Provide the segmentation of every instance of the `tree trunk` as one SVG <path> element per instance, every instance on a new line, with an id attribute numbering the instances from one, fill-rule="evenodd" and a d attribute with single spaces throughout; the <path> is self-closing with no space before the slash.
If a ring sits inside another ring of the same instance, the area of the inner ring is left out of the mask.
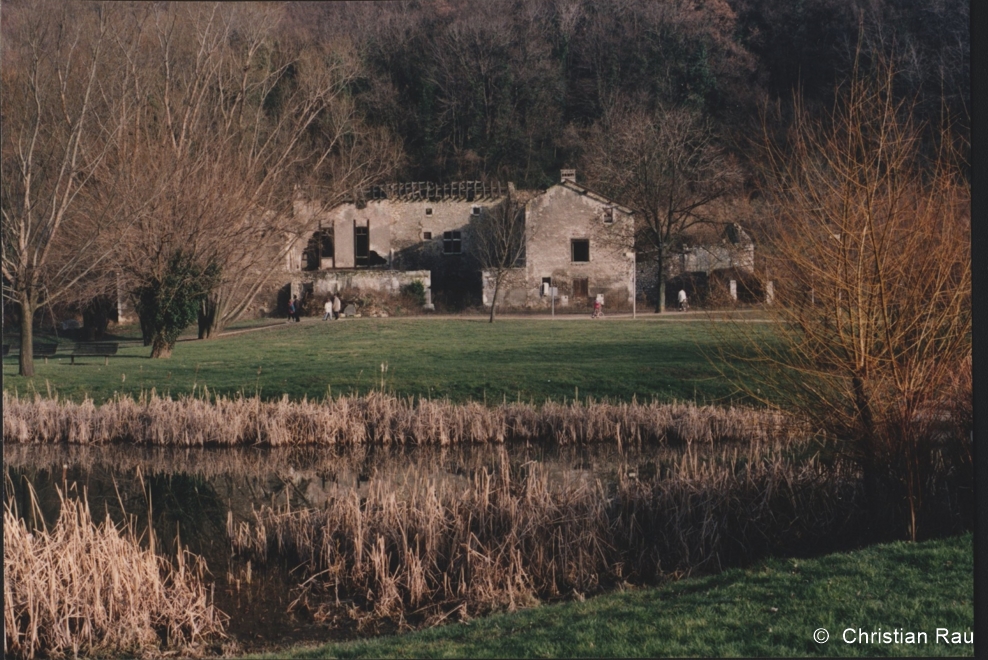
<path id="1" fill-rule="evenodd" d="M 154 332 L 150 323 L 142 313 L 138 313 L 138 316 L 141 328 L 143 345 L 146 346 L 150 346 L 154 338 Z"/>
<path id="2" fill-rule="evenodd" d="M 198 339 L 207 339 L 217 336 L 223 328 L 222 317 L 223 316 L 221 311 L 224 306 L 221 299 L 222 294 L 215 292 L 211 292 L 200 303 L 198 315 Z"/>
<path id="3" fill-rule="evenodd" d="M 875 425 L 863 378 L 859 376 L 852 376 L 852 389 L 860 426 L 857 450 L 861 468 L 865 499 L 865 505 L 869 511 L 869 517 L 874 521 L 887 520 L 888 512 L 885 505 L 885 491 L 881 461 L 878 450 Z"/>
<path id="4" fill-rule="evenodd" d="M 666 292 L 664 266 L 664 262 L 662 250 L 660 247 L 656 260 L 657 270 L 657 285 L 658 289 L 657 294 L 656 309 L 656 313 L 664 313 L 666 308 Z"/>
<path id="5" fill-rule="evenodd" d="M 497 300 L 497 296 L 500 288 L 501 283 L 499 278 L 495 280 L 495 287 L 491 307 L 489 318 L 489 323 L 494 323 L 495 319 L 495 313 Z"/>
<path id="6" fill-rule="evenodd" d="M 153 338 L 151 357 L 152 359 L 163 358 L 169 358 L 172 352 L 174 342 L 168 342 L 160 333 Z"/>
<path id="7" fill-rule="evenodd" d="M 26 377 L 33 377 L 35 374 L 33 359 L 33 324 L 34 308 L 30 296 L 27 292 L 22 292 L 20 296 L 21 318 L 21 337 L 19 361 L 19 375 Z"/>

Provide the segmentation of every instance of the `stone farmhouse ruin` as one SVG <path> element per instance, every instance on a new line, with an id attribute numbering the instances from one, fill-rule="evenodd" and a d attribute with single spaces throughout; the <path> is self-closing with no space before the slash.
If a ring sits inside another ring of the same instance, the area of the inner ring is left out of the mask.
<path id="1" fill-rule="evenodd" d="M 666 280 L 666 301 L 675 300 L 678 289 L 685 289 L 692 300 L 709 299 L 711 295 L 731 298 L 747 302 L 770 301 L 770 290 L 763 291 L 761 283 L 755 276 L 755 243 L 747 232 L 737 223 L 731 222 L 726 224 L 717 238 L 709 235 L 704 239 L 685 240 L 676 247 L 664 265 Z M 639 249 L 638 254 L 637 274 L 638 290 L 640 295 L 654 296 L 657 275 L 653 253 Z"/>
<path id="2" fill-rule="evenodd" d="M 477 254 L 478 222 L 496 211 L 508 195 L 524 212 L 524 256 L 506 279 L 498 295 L 498 304 L 516 308 L 585 307 L 600 295 L 608 306 L 627 306 L 649 284 L 640 264 L 637 278 L 634 239 L 634 211 L 577 183 L 575 170 L 562 170 L 559 182 L 543 191 L 516 190 L 512 183 L 468 181 L 438 184 L 424 182 L 396 183 L 363 190 L 333 208 L 322 208 L 320 201 L 296 195 L 294 213 L 303 232 L 286 255 L 291 294 L 321 298 L 349 287 L 393 293 L 418 280 L 425 288 L 427 309 L 437 300 L 449 305 L 491 305 L 493 298 L 492 273 L 485 272 Z M 683 252 L 670 266 L 670 274 L 713 268 L 724 261 L 753 271 L 753 246 L 740 259 L 733 248 L 710 246 Z"/>

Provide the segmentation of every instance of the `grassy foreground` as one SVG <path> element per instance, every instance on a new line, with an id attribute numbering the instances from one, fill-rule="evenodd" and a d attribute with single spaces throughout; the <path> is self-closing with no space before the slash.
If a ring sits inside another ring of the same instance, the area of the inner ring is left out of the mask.
<path id="1" fill-rule="evenodd" d="M 382 388 L 397 395 L 481 401 L 522 400 L 536 403 L 578 396 L 627 401 L 632 399 L 687 400 L 699 403 L 728 403 L 736 394 L 706 358 L 720 340 L 706 320 L 588 319 L 547 320 L 504 318 L 491 325 L 484 318 L 415 318 L 399 319 L 352 319 L 327 323 L 314 319 L 203 341 L 179 341 L 170 359 L 150 360 L 147 346 L 124 345 L 105 367 L 101 358 L 83 358 L 69 365 L 70 341 L 56 358 L 36 361 L 36 376 L 30 380 L 18 376 L 16 354 L 3 359 L 4 389 L 12 393 L 53 392 L 78 401 L 89 395 L 97 404 L 119 393 L 136 396 L 155 387 L 159 394 L 182 395 L 207 386 L 212 393 L 259 395 L 263 398 L 322 398 L 327 395 L 358 394 Z M 136 339 L 140 332 L 128 329 Z"/>
<path id="2" fill-rule="evenodd" d="M 275 655 L 254 655 L 250 658 L 609 657 L 703 656 L 973 656 L 973 644 L 953 643 L 936 638 L 938 627 L 973 638 L 973 543 L 971 534 L 915 544 L 901 542 L 811 559 L 771 559 L 745 570 L 730 570 L 714 576 L 687 579 L 658 588 L 627 591 L 576 602 L 541 607 L 408 634 L 356 642 L 281 650 Z M 927 633 L 926 644 L 858 642 L 859 631 Z M 820 627 L 829 631 L 829 642 L 815 643 L 813 636 Z M 846 644 L 845 634 L 855 641 Z"/>

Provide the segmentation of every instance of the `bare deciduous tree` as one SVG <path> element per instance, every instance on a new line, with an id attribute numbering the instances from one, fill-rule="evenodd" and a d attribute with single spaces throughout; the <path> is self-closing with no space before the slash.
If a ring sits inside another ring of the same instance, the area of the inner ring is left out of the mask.
<path id="1" fill-rule="evenodd" d="M 773 185 L 767 191 L 776 215 L 768 258 L 781 283 L 773 332 L 753 343 L 760 358 L 745 362 L 744 383 L 754 395 L 785 403 L 807 414 L 817 425 L 842 441 L 862 468 L 866 492 L 875 514 L 902 524 L 913 539 L 935 513 L 923 505 L 933 491 L 934 464 L 947 446 L 964 452 L 970 420 L 971 283 L 970 198 L 964 167 L 950 131 L 918 126 L 911 118 L 911 105 L 894 99 L 895 70 L 887 61 L 867 75 L 857 70 L 827 121 L 810 120 L 799 108 L 786 145 L 767 149 Z"/>
<path id="2" fill-rule="evenodd" d="M 495 319 L 498 297 L 505 285 L 510 284 L 515 278 L 523 276 L 517 271 L 524 263 L 526 243 L 526 226 L 524 205 L 519 203 L 510 191 L 500 203 L 487 211 L 473 224 L 471 237 L 473 245 L 471 250 L 478 261 L 485 278 L 489 281 L 493 289 L 489 322 L 493 323 Z M 528 228 L 529 233 L 535 228 Z"/>
<path id="3" fill-rule="evenodd" d="M 107 155 L 114 145 L 120 120 L 130 111 L 118 93 L 126 83 L 111 70 L 112 35 L 117 28 L 112 7 L 61 3 L 39 3 L 31 7 L 5 8 L 5 20 L 16 24 L 3 32 L 4 49 L 2 81 L 3 124 L 2 137 L 3 296 L 20 307 L 21 339 L 19 374 L 33 377 L 33 322 L 38 309 L 63 299 L 76 284 L 99 273 L 114 247 L 107 239 L 108 227 L 117 220 L 91 191 L 96 184 L 111 192 L 115 185 L 113 173 L 102 168 Z"/>
<path id="4" fill-rule="evenodd" d="M 316 188 L 325 201 L 332 204 L 348 189 L 366 184 L 396 165 L 398 151 L 385 133 L 364 127 L 349 95 L 360 69 L 355 55 L 346 43 L 306 43 L 279 32 L 281 5 L 145 5 L 143 14 L 135 13 L 130 38 L 145 44 L 140 56 L 130 59 L 135 94 L 143 100 L 142 110 L 117 154 L 116 164 L 128 174 L 129 214 L 135 218 L 132 229 L 120 242 L 119 261 L 136 289 L 162 275 L 178 249 L 204 273 L 211 265 L 219 269 L 219 280 L 202 301 L 199 318 L 199 337 L 206 338 L 243 313 L 282 263 L 285 255 L 306 228 L 295 227 L 291 209 L 296 187 Z M 149 197 L 156 200 L 153 210 L 146 207 Z"/>
<path id="5" fill-rule="evenodd" d="M 707 212 L 713 202 L 729 195 L 739 188 L 742 178 L 741 168 L 717 144 L 710 124 L 692 110 L 660 108 L 652 112 L 641 104 L 618 103 L 592 128 L 585 156 L 585 166 L 589 181 L 603 192 L 636 209 L 636 241 L 638 253 L 655 259 L 658 285 L 656 311 L 665 312 L 665 272 L 672 248 L 695 225 L 714 221 Z"/>

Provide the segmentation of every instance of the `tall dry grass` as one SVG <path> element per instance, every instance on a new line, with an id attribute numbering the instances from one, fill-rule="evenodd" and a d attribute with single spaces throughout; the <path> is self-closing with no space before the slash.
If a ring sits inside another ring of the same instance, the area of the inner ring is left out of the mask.
<path id="1" fill-rule="evenodd" d="M 616 485 L 583 478 L 550 478 L 545 466 L 535 461 L 512 467 L 505 451 L 496 466 L 475 471 L 465 485 L 426 477 L 397 491 L 389 480 L 372 480 L 365 489 L 341 488 L 319 509 L 261 508 L 250 523 L 229 521 L 228 530 L 235 552 L 256 562 L 285 560 L 304 569 L 295 605 L 324 620 L 355 618 L 359 621 L 438 622 L 449 616 L 472 616 L 496 609 L 522 607 L 546 599 L 589 594 L 625 583 L 651 583 L 666 577 L 742 563 L 780 549 L 789 552 L 846 540 L 859 517 L 857 475 L 839 464 L 827 466 L 813 457 L 795 465 L 772 453 L 726 450 L 715 458 L 691 448 L 646 476 L 630 468 L 620 470 Z"/>
<path id="2" fill-rule="evenodd" d="M 108 518 L 99 524 L 94 521 L 85 498 L 69 498 L 61 494 L 61 514 L 53 527 L 30 530 L 8 500 L 4 510 L 4 654 L 21 658 L 133 655 L 197 654 L 207 639 L 222 634 L 227 617 L 212 605 L 203 579 L 204 567 L 199 558 L 179 548 L 175 565 L 143 546 L 130 524 L 119 528 Z"/>
<path id="3" fill-rule="evenodd" d="M 779 412 L 738 407 L 723 408 L 682 403 L 614 403 L 588 400 L 563 404 L 549 402 L 540 407 L 516 402 L 491 407 L 478 403 L 455 404 L 445 400 L 400 398 L 380 393 L 331 399 L 323 402 L 282 400 L 269 402 L 253 397 L 185 397 L 175 400 L 151 393 L 136 399 L 122 396 L 96 407 L 90 399 L 79 403 L 40 397 L 22 397 L 4 391 L 4 443 L 41 443 L 60 442 L 95 444 L 118 442 L 181 446 L 291 445 L 426 444 L 488 443 L 515 440 L 548 440 L 561 444 L 605 442 L 686 444 L 729 441 L 764 442 L 806 433 L 803 425 Z"/>

